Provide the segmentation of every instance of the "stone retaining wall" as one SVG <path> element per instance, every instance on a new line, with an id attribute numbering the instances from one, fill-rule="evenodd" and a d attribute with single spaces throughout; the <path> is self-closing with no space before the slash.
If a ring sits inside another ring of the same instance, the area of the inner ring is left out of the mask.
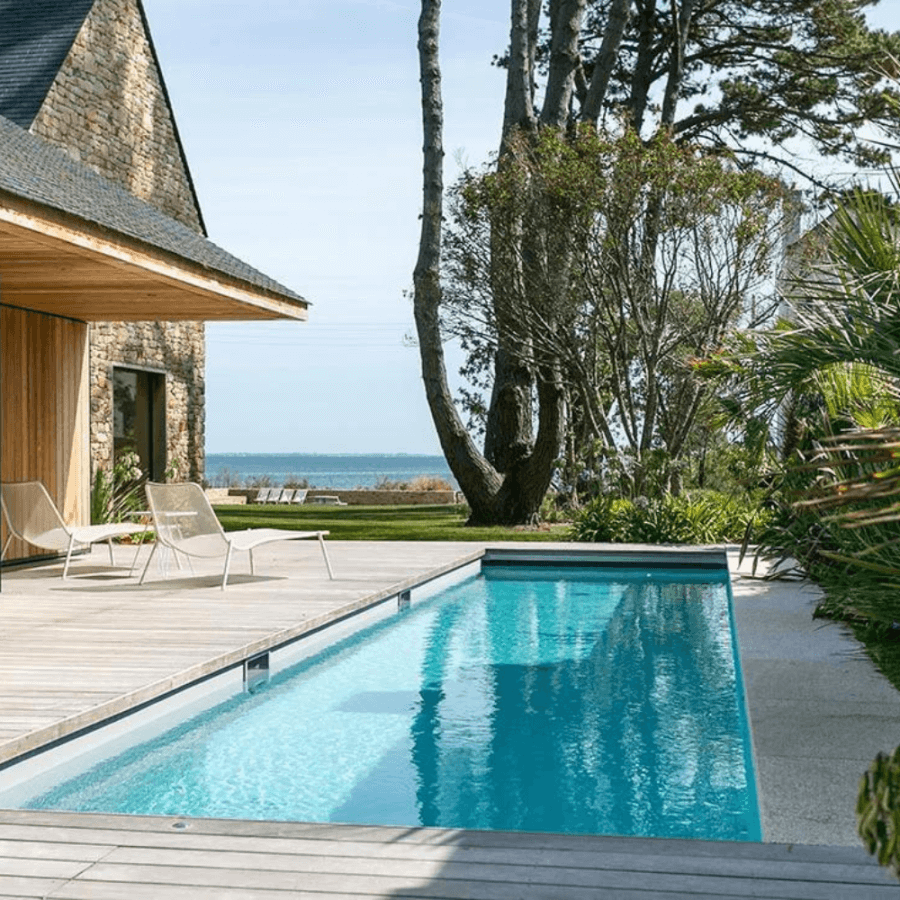
<path id="1" fill-rule="evenodd" d="M 307 498 L 307 504 L 316 496 L 338 497 L 344 504 L 352 505 L 446 505 L 464 502 L 462 494 L 453 490 L 437 491 L 381 490 L 344 490 L 310 489 Z M 213 503 L 243 502 L 252 503 L 258 493 L 257 489 L 210 489 L 206 491 L 209 496 L 214 492 L 220 497 L 219 491 L 226 491 L 230 498 L 225 500 L 211 499 Z"/>

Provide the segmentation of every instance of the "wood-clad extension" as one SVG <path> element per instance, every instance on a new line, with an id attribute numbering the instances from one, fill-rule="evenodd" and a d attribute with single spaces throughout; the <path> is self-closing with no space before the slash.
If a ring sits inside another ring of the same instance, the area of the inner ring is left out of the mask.
<path id="1" fill-rule="evenodd" d="M 2 305 L 0 309 L 0 362 L 2 369 L 2 476 L 4 481 L 42 480 L 67 522 L 81 524 L 89 523 L 89 485 L 90 467 L 88 437 L 88 328 L 84 323 Z M 7 553 L 7 558 L 22 558 L 39 552 L 15 540 Z M 6 541 L 6 522 L 2 526 L 2 542 Z"/>

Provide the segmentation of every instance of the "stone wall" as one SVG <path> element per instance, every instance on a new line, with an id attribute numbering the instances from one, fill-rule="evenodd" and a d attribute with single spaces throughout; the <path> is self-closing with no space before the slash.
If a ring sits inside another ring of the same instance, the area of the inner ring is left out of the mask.
<path id="1" fill-rule="evenodd" d="M 96 0 L 30 130 L 66 150 L 69 154 L 197 232 L 203 232 L 199 210 L 161 78 L 137 0 Z M 94 466 L 109 467 L 112 455 L 112 370 L 116 365 L 166 371 L 167 465 L 178 462 L 181 476 L 199 482 L 204 472 L 204 393 L 205 331 L 202 323 L 145 323 L 99 323 L 91 326 L 91 455 Z"/>
<path id="2" fill-rule="evenodd" d="M 136 0 L 96 0 L 31 127 L 32 132 L 66 149 L 74 157 L 196 231 L 202 230 L 199 212 L 163 84 Z"/>
<path id="3" fill-rule="evenodd" d="M 203 323 L 107 323 L 91 326 L 91 432 L 92 464 L 107 469 L 111 467 L 113 446 L 112 371 L 115 366 L 127 366 L 165 372 L 166 382 L 167 467 L 176 464 L 177 478 L 200 482 L 204 472 L 205 404 L 204 374 L 205 364 L 205 343 Z"/>

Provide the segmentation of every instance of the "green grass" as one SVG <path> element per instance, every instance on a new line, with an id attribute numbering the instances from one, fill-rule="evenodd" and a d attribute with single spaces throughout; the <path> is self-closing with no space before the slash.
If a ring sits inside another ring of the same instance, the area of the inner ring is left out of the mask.
<path id="1" fill-rule="evenodd" d="M 418 506 L 346 506 L 342 507 L 257 505 L 215 506 L 215 511 L 226 531 L 260 527 L 299 530 L 328 530 L 332 540 L 461 541 L 544 541 L 565 540 L 566 526 L 555 527 L 550 530 L 520 530 L 503 527 L 465 527 L 465 512 L 461 507 L 448 505 Z"/>

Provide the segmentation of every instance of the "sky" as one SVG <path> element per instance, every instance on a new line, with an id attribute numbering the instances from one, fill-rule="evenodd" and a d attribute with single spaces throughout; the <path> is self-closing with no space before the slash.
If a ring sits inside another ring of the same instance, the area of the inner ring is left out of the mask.
<path id="1" fill-rule="evenodd" d="M 391 453 L 441 453 L 421 381 L 409 292 L 418 248 L 421 195 L 422 142 L 417 49 L 418 0 L 270 0 L 249 4 L 244 0 L 144 0 L 145 9 L 210 239 L 311 301 L 308 322 L 210 323 L 207 327 L 206 452 Z M 498 148 L 505 75 L 490 64 L 509 39 L 509 0 L 448 0 L 443 5 L 441 40 L 445 123 L 445 185 L 453 182 L 462 164 L 478 165 Z M 900 29 L 900 0 L 882 0 L 869 17 L 877 27 Z M 463 358 L 450 347 L 447 364 L 452 379 Z"/>
<path id="2" fill-rule="evenodd" d="M 404 339 L 414 333 L 410 292 L 418 247 L 422 168 L 416 0 L 268 0 L 254 5 L 235 0 L 144 0 L 147 17 L 211 240 L 311 301 L 308 322 L 211 323 L 207 327 L 207 452 L 441 453 L 420 381 L 418 350 Z M 489 63 L 507 42 L 506 0 L 453 0 L 445 5 L 442 29 L 445 102 L 446 180 L 453 178 L 460 153 L 476 164 L 497 148 L 502 110 L 504 75 Z"/>

